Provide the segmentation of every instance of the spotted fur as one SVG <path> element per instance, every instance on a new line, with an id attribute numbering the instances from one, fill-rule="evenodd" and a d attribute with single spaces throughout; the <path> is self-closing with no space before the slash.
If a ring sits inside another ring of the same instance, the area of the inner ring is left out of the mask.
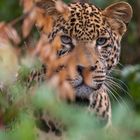
<path id="1" fill-rule="evenodd" d="M 88 103 L 90 112 L 93 112 L 103 120 L 107 120 L 108 124 L 111 122 L 111 106 L 106 87 L 105 85 L 107 76 L 110 72 L 117 64 L 119 61 L 120 51 L 121 47 L 120 45 L 121 39 L 123 35 L 126 31 L 127 26 L 126 26 L 129 22 L 132 16 L 132 8 L 128 3 L 124 2 L 120 2 L 113 4 L 102 10 L 94 5 L 87 3 L 72 3 L 66 6 L 70 13 L 67 21 L 59 12 L 59 15 L 55 7 L 56 1 L 54 0 L 48 0 L 41 3 L 37 3 L 38 6 L 46 10 L 46 14 L 50 15 L 54 17 L 53 26 L 52 30 L 49 35 L 49 41 L 53 42 L 54 38 L 61 32 L 61 37 L 62 49 L 57 52 L 58 57 L 63 57 L 67 53 L 69 54 L 78 44 L 82 42 L 88 45 L 93 51 L 94 55 L 92 60 L 90 60 L 91 53 L 88 49 L 84 51 L 85 55 L 89 57 L 90 65 L 81 64 L 80 60 L 77 64 L 77 71 L 74 78 L 68 80 L 73 87 L 75 91 L 76 98 L 86 99 L 90 102 Z"/>

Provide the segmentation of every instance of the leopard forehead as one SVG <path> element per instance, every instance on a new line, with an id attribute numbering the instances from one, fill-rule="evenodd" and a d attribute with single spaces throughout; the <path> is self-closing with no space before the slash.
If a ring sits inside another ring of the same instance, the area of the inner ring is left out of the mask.
<path id="1" fill-rule="evenodd" d="M 106 21 L 102 14 L 102 10 L 98 8 L 92 4 L 84 3 L 83 4 L 79 3 L 71 3 L 73 4 L 69 4 L 70 14 L 69 18 L 66 22 L 63 18 L 61 19 L 60 17 L 56 24 L 56 27 L 62 26 L 63 32 L 69 35 L 74 38 L 76 38 L 76 40 L 80 40 L 87 41 L 95 39 L 99 36 L 104 36 L 107 34 L 106 29 L 108 28 L 109 31 L 109 26 Z M 60 24 L 59 22 L 60 19 Z"/>

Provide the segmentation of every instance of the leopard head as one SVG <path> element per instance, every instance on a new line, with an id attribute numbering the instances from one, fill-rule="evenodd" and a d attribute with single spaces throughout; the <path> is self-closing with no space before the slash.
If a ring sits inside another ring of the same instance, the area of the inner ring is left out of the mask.
<path id="1" fill-rule="evenodd" d="M 53 26 L 51 31 L 48 36 L 51 43 L 59 33 L 61 34 L 60 38 L 62 47 L 57 52 L 58 57 L 64 57 L 65 55 L 69 55 L 76 47 L 76 46 L 80 47 L 79 44 L 83 43 L 88 48 L 83 50 L 83 54 L 89 59 L 90 63 L 86 64 L 80 61 L 80 55 L 76 57 L 78 57 L 75 76 L 74 78 L 70 79 L 70 82 L 76 90 L 76 94 L 81 96 L 81 94 L 86 95 L 92 92 L 100 89 L 104 83 L 108 74 L 112 69 L 112 68 L 116 66 L 119 60 L 121 45 L 120 46 L 121 39 L 125 32 L 126 32 L 127 26 L 132 17 L 132 8 L 128 3 L 124 2 L 119 2 L 111 5 L 102 10 L 94 5 L 86 3 L 72 3 L 67 5 L 61 2 L 63 7 L 66 10 L 62 12 L 61 8 L 57 4 L 61 1 L 49 0 L 43 0 L 37 3 L 38 6 L 46 10 L 46 15 L 53 16 Z"/>

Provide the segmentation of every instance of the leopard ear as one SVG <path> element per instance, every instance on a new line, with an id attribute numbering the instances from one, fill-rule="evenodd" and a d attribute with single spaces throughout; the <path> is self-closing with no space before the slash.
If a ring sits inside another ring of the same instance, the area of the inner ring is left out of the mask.
<path id="1" fill-rule="evenodd" d="M 110 25 L 114 28 L 118 28 L 119 33 L 123 34 L 126 30 L 126 26 L 130 21 L 132 17 L 133 12 L 131 7 L 128 3 L 124 2 L 120 2 L 113 4 L 109 6 L 103 10 L 103 15 L 108 18 L 109 18 Z"/>
<path id="2" fill-rule="evenodd" d="M 70 12 L 68 7 L 65 3 L 60 0 L 36 0 L 36 6 L 39 8 L 44 10 L 47 16 L 51 16 L 55 19 L 57 19 L 60 15 L 64 17 L 64 19 L 67 19 L 69 15 L 69 11 Z"/>

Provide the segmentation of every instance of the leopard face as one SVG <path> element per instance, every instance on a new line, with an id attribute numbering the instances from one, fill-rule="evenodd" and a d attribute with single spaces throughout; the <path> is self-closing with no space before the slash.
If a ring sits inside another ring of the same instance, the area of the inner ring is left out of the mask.
<path id="1" fill-rule="evenodd" d="M 61 42 L 62 48 L 56 52 L 59 57 L 70 54 L 75 48 L 79 43 L 83 43 L 90 48 L 84 51 L 84 55 L 90 60 L 90 65 L 83 64 L 80 60 L 80 56 L 77 56 L 79 60 L 76 67 L 77 71 L 74 78 L 69 80 L 72 85 L 76 90 L 77 96 L 86 96 L 92 92 L 100 89 L 104 83 L 108 74 L 112 69 L 112 68 L 116 66 L 119 60 L 121 46 L 120 45 L 121 39 L 123 35 L 126 31 L 126 24 L 128 24 L 132 16 L 132 10 L 129 4 L 125 2 L 120 2 L 109 6 L 103 10 L 99 9 L 95 5 L 86 3 L 74 3 L 67 5 L 65 5 L 68 11 L 69 11 L 69 15 L 67 21 L 56 9 L 56 1 L 52 1 L 49 3 L 45 2 L 47 6 L 43 6 L 46 10 L 47 14 L 55 17 L 54 19 L 52 31 L 50 32 L 49 37 L 50 42 L 53 41 L 57 34 L 61 33 Z M 92 60 L 90 59 L 93 54 Z"/>

